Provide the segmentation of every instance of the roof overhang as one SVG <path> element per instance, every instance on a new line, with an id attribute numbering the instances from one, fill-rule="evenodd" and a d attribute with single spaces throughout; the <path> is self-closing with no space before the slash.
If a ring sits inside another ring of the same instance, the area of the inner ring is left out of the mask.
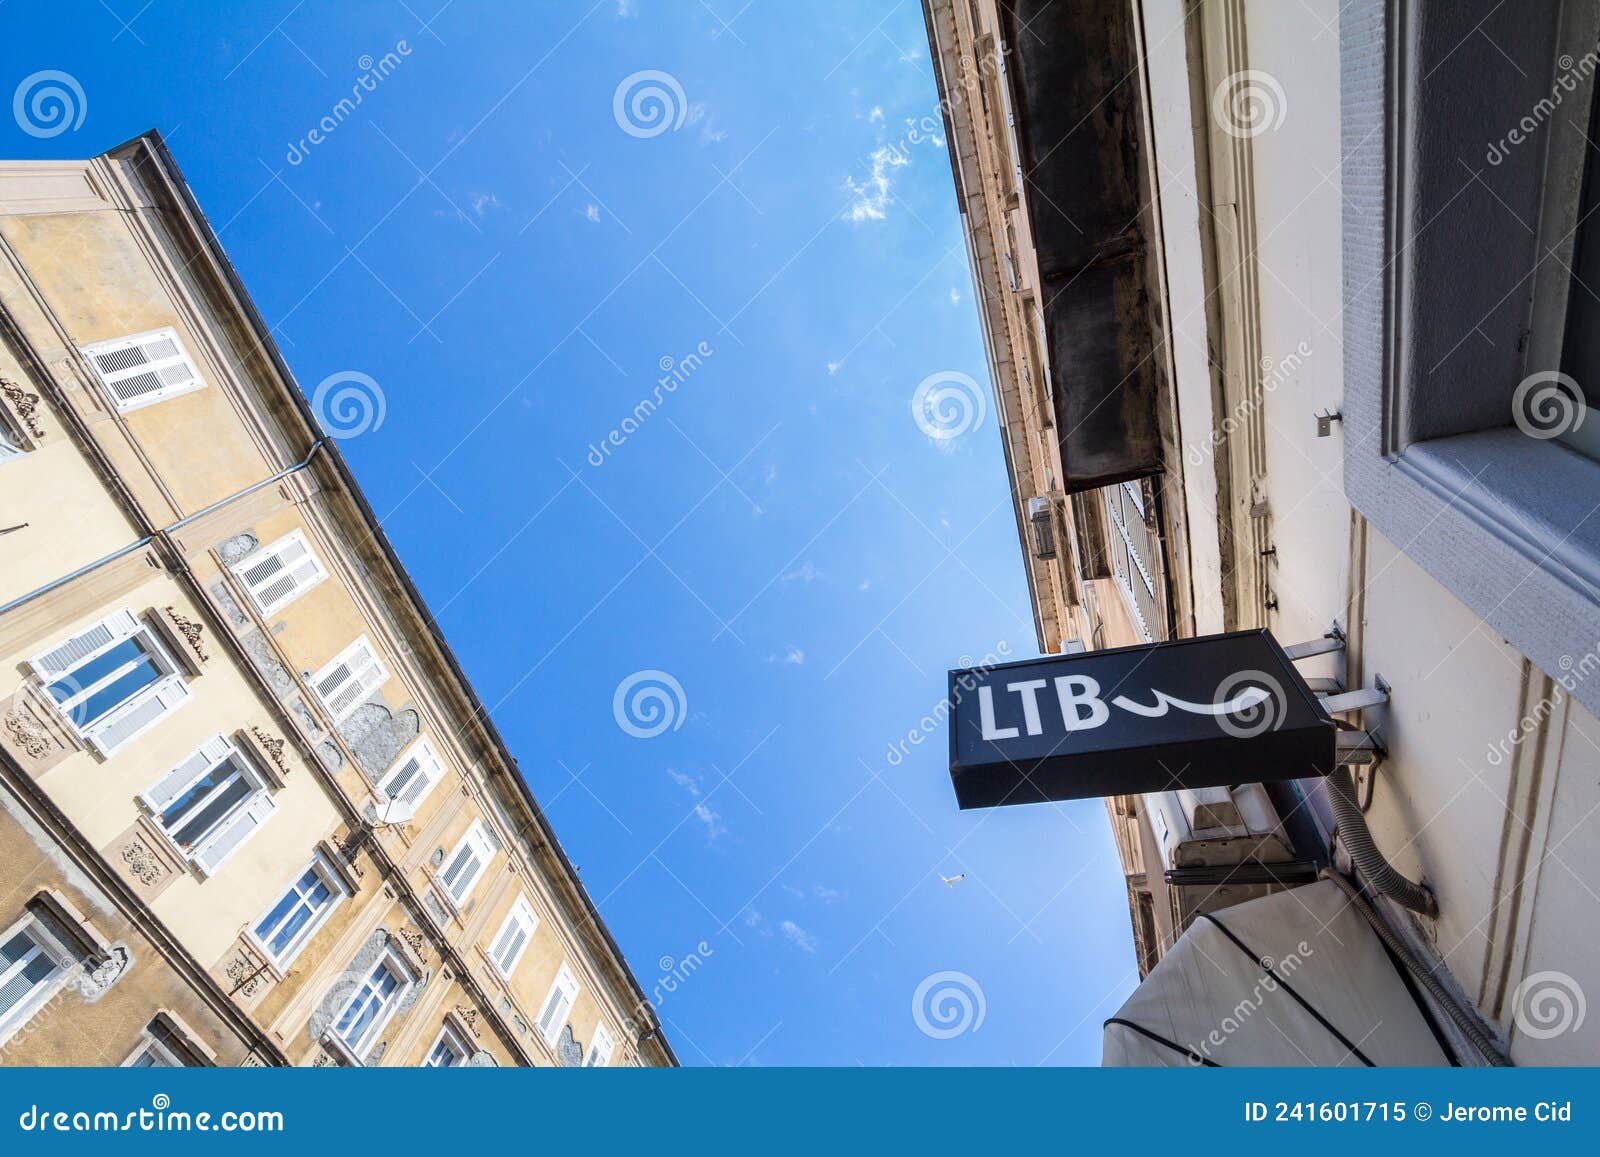
<path id="1" fill-rule="evenodd" d="M 1135 8 L 1124 0 L 1016 0 L 1000 6 L 1020 163 L 1038 263 L 1054 407 L 1066 492 L 1073 493 L 1163 471 L 1157 401 L 1162 362 L 1158 354 L 1158 295 L 1150 250 L 1152 205 L 1141 140 L 1143 121 Z"/>

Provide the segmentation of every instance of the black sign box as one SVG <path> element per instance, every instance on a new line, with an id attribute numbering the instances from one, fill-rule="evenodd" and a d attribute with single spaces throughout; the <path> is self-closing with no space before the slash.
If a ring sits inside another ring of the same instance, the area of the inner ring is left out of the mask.
<path id="1" fill-rule="evenodd" d="M 950 770 L 959 806 L 963 809 L 1324 776 L 1335 767 L 1335 725 L 1279 645 L 1266 630 L 1255 630 L 950 671 Z"/>

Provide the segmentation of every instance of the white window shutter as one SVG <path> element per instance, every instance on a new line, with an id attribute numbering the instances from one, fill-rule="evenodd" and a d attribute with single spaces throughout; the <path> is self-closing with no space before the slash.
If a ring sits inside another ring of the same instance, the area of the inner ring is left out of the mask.
<path id="1" fill-rule="evenodd" d="M 168 677 L 128 704 L 96 724 L 86 737 L 103 756 L 109 756 L 136 736 L 155 724 L 159 719 L 188 701 L 190 693 L 184 681 L 178 677 Z"/>
<path id="2" fill-rule="evenodd" d="M 196 855 L 194 861 L 203 873 L 211 875 L 246 842 L 273 814 L 276 805 L 270 794 L 262 790 L 250 804 L 239 812 Z"/>
<path id="3" fill-rule="evenodd" d="M 390 799 L 403 803 L 413 810 L 443 776 L 443 764 L 431 742 L 424 735 L 402 755 L 381 786 Z"/>
<path id="4" fill-rule="evenodd" d="M 312 683 L 324 705 L 337 722 L 341 722 L 386 681 L 387 673 L 370 642 L 363 635 L 312 676 Z"/>
<path id="5" fill-rule="evenodd" d="M 202 744 L 197 750 L 160 778 L 140 796 L 152 813 L 159 814 L 165 811 L 196 779 L 231 752 L 231 747 L 220 734 Z"/>
<path id="6" fill-rule="evenodd" d="M 327 573 L 315 554 L 302 531 L 297 530 L 242 559 L 233 569 L 244 583 L 252 600 L 263 615 L 274 614 L 327 577 Z"/>
<path id="7" fill-rule="evenodd" d="M 124 412 L 201 387 L 205 384 L 175 331 L 171 327 L 87 346 L 82 350 L 117 408 Z"/>
<path id="8" fill-rule="evenodd" d="M 563 964 L 549 993 L 538 1023 L 538 1028 L 546 1044 L 554 1044 L 576 999 L 579 987 L 567 967 Z"/>
<path id="9" fill-rule="evenodd" d="M 122 609 L 84 631 L 72 636 L 46 652 L 31 659 L 30 665 L 36 674 L 46 682 L 54 681 L 94 653 L 115 642 L 132 634 L 140 628 L 139 620 L 130 610 Z"/>

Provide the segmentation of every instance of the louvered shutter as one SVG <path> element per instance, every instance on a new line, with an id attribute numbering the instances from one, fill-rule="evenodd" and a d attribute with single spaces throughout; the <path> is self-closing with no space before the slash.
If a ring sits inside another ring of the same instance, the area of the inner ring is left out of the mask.
<path id="1" fill-rule="evenodd" d="M 459 905 L 468 897 L 481 872 L 493 854 L 493 847 L 484 831 L 482 821 L 475 821 L 453 853 L 447 865 L 442 879 L 452 899 Z"/>
<path id="2" fill-rule="evenodd" d="M 538 926 L 538 919 L 525 898 L 518 895 L 496 938 L 491 951 L 491 957 L 503 975 L 509 976 Z"/>
<path id="3" fill-rule="evenodd" d="M 443 774 L 443 766 L 430 741 L 424 736 L 402 756 L 395 769 L 381 786 L 390 799 L 405 805 L 412 812 Z"/>
<path id="4" fill-rule="evenodd" d="M 367 638 L 361 637 L 313 676 L 312 681 L 319 697 L 336 722 L 342 721 L 385 681 L 387 674 Z"/>
<path id="5" fill-rule="evenodd" d="M 195 864 L 204 874 L 211 875 L 252 836 L 272 815 L 276 806 L 270 794 L 262 789 L 248 806 L 233 816 L 226 824 L 194 857 Z"/>
<path id="6" fill-rule="evenodd" d="M 252 600 L 264 616 L 282 609 L 328 575 L 301 531 L 296 531 L 247 557 L 234 567 L 235 572 L 244 582 Z"/>
<path id="7" fill-rule="evenodd" d="M 205 741 L 200 748 L 163 776 L 140 796 L 152 814 L 159 815 L 184 793 L 190 785 L 211 767 L 218 763 L 232 752 L 232 747 L 221 734 Z"/>
<path id="8" fill-rule="evenodd" d="M 140 622 L 130 610 L 122 609 L 86 630 L 69 638 L 43 654 L 32 659 L 29 664 L 36 674 L 47 683 L 55 680 L 75 667 L 87 658 L 110 644 L 128 636 L 140 629 Z"/>
<path id="9" fill-rule="evenodd" d="M 578 992 L 578 985 L 564 965 L 551 989 L 539 1019 L 538 1028 L 547 1044 L 553 1044 L 564 1023 Z"/>
<path id="10" fill-rule="evenodd" d="M 35 989 L 49 980 L 60 967 L 57 961 L 27 933 L 16 935 L 5 947 L 4 954 L 0 954 L 0 976 L 11 973 L 0 985 L 0 1021 L 18 1007 Z M 15 967 L 22 961 L 21 968 Z"/>
<path id="11" fill-rule="evenodd" d="M 173 328 L 165 329 L 83 347 L 83 351 L 118 409 L 124 412 L 203 386 L 203 382 Z"/>
<path id="12" fill-rule="evenodd" d="M 104 756 L 108 756 L 163 717 L 188 701 L 190 693 L 184 681 L 177 677 L 168 677 L 144 692 L 141 696 L 97 722 L 85 737 Z"/>

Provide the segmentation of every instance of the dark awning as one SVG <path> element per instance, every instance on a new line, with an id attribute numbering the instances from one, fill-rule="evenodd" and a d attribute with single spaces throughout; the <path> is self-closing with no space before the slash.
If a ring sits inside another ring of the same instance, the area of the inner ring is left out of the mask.
<path id="1" fill-rule="evenodd" d="M 1066 491 L 1077 492 L 1162 471 L 1157 413 L 1156 302 L 1147 254 L 1149 197 L 1139 150 L 1141 109 L 1132 6 L 1125 0 L 1016 0 L 1000 6 L 1025 192 L 1042 281 L 1041 296 Z"/>

